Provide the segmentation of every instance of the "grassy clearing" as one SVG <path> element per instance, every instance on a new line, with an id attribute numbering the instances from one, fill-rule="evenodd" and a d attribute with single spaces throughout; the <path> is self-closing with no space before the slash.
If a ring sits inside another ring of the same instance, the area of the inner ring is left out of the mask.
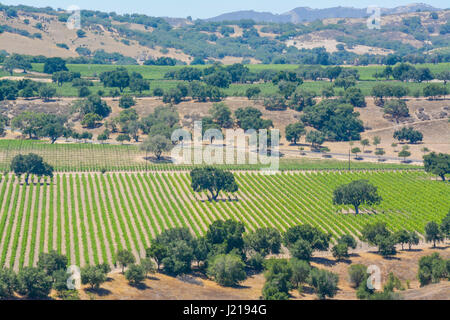
<path id="1" fill-rule="evenodd" d="M 403 228 L 423 233 L 425 224 L 430 221 L 440 222 L 450 206 L 450 183 L 432 180 L 430 176 L 422 172 L 367 172 L 288 172 L 274 175 L 246 172 L 237 173 L 236 177 L 240 188 L 236 195 L 223 194 L 218 202 L 205 201 L 206 194 L 194 194 L 190 188 L 190 178 L 188 172 L 156 173 L 112 173 L 103 175 L 94 173 L 81 173 L 57 174 L 52 180 L 37 184 L 23 185 L 12 175 L 3 176 L 0 183 L 0 190 L 4 191 L 0 197 L 0 248 L 1 266 L 20 268 L 35 263 L 35 259 L 25 259 L 28 237 L 23 235 L 32 234 L 32 257 L 36 257 L 46 241 L 55 237 L 55 244 L 49 243 L 48 247 L 66 253 L 72 264 L 92 264 L 100 262 L 114 263 L 113 258 L 116 249 L 125 247 L 133 251 L 136 257 L 142 257 L 150 239 L 166 228 L 188 226 L 197 237 L 204 234 L 208 225 L 218 219 L 234 219 L 243 222 L 248 230 L 263 227 L 272 226 L 282 231 L 294 225 L 308 223 L 330 233 L 335 238 L 343 234 L 352 234 L 357 236 L 365 224 L 376 221 L 386 222 L 393 231 Z M 367 179 L 378 187 L 383 200 L 381 204 L 372 208 L 362 208 L 363 213 L 357 216 L 340 212 L 348 208 L 332 205 L 332 192 L 336 186 L 357 179 Z M 48 211 L 35 203 L 52 203 L 54 198 L 58 206 L 50 206 Z M 82 221 L 80 230 L 76 220 Z M 37 224 L 37 217 L 41 218 L 41 224 Z M 56 215 L 56 226 L 52 222 Z M 31 203 L 31 194 L 35 202 Z"/>

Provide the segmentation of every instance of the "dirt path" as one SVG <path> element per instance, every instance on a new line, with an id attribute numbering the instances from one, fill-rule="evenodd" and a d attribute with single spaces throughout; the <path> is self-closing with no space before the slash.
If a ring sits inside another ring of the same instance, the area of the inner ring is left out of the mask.
<path id="1" fill-rule="evenodd" d="M 448 122 L 448 119 L 444 119 L 435 119 L 420 121 L 411 122 L 403 123 L 396 124 L 392 126 L 369 130 L 364 131 L 365 134 L 380 132 L 393 129 L 400 128 L 406 125 L 409 126 L 411 126 L 419 124 L 424 124 L 438 122 Z"/>

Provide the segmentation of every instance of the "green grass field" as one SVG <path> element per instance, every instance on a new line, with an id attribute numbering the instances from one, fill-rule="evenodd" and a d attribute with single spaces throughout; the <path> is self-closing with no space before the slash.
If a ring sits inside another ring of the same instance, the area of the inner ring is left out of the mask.
<path id="1" fill-rule="evenodd" d="M 130 72 L 136 71 L 142 74 L 144 78 L 150 81 L 150 90 L 142 91 L 142 96 L 152 96 L 152 93 L 155 88 L 161 88 L 166 91 L 176 87 L 177 83 L 183 83 L 183 81 L 164 80 L 164 76 L 167 72 L 180 69 L 185 66 L 124 66 Z M 375 80 L 372 75 L 377 71 L 382 70 L 383 66 L 359 66 L 351 68 L 356 68 L 360 74 L 360 80 L 357 85 L 362 91 L 365 96 L 371 96 L 371 91 L 373 86 L 380 83 L 394 83 L 408 88 L 411 96 L 417 92 L 422 96 L 423 89 L 428 83 L 405 83 L 394 81 Z M 260 84 L 233 84 L 228 88 L 223 90 L 227 96 L 245 96 L 247 89 L 251 87 L 257 87 L 261 89 L 262 95 L 271 95 L 277 93 L 278 88 L 271 83 L 264 83 Z M 109 65 L 73 65 L 68 64 L 69 71 L 80 72 L 83 77 L 98 77 L 102 72 L 113 70 L 119 66 Z M 307 81 L 300 87 L 315 92 L 317 95 L 321 95 L 322 90 L 331 85 L 329 81 Z M 53 83 L 52 86 L 57 89 L 57 95 L 63 97 L 74 97 L 78 96 L 78 89 L 73 87 L 69 82 L 60 87 Z M 279 70 L 294 70 L 298 68 L 298 65 L 249 65 L 250 71 L 258 71 L 270 69 Z M 442 63 L 440 64 L 430 64 L 416 65 L 416 67 L 429 67 L 434 72 L 438 72 L 450 68 L 450 63 Z M 94 86 L 88 88 L 94 93 L 103 89 L 105 96 L 109 96 L 112 88 L 104 88 L 101 83 L 95 81 Z M 43 72 L 43 64 L 33 64 L 33 70 L 39 72 Z M 128 88 L 123 91 L 127 93 L 132 93 Z M 204 68 L 208 66 L 193 66 L 197 68 Z M 446 86 L 450 91 L 450 82 Z M 336 88 L 337 92 L 344 89 Z"/>
<path id="2" fill-rule="evenodd" d="M 272 175 L 248 172 L 240 172 L 235 174 L 240 189 L 235 195 L 221 194 L 219 202 L 208 202 L 205 194 L 194 194 L 190 187 L 189 172 L 133 173 L 61 173 L 42 183 L 31 183 L 27 186 L 21 183 L 12 175 L 2 176 L 0 186 L 0 265 L 19 269 L 24 266 L 35 265 L 40 252 L 54 249 L 68 256 L 70 264 L 82 265 L 106 262 L 114 265 L 114 252 L 125 247 L 138 258 L 143 257 L 151 239 L 164 229 L 176 227 L 187 227 L 196 236 L 203 235 L 214 220 L 231 219 L 243 222 L 248 231 L 263 227 L 273 227 L 283 231 L 292 226 L 300 224 L 310 224 L 332 235 L 334 239 L 343 234 L 358 235 L 365 224 L 377 221 L 386 222 L 389 228 L 394 231 L 403 228 L 423 233 L 425 224 L 431 221 L 440 222 L 447 212 L 450 205 L 450 183 L 438 181 L 423 172 L 389 171 L 365 172 L 289 172 Z M 357 179 L 366 179 L 377 186 L 383 200 L 381 204 L 370 208 L 362 208 L 362 214 L 357 215 L 344 213 L 350 208 L 332 205 L 332 193 L 335 187 Z"/>
<path id="3" fill-rule="evenodd" d="M 150 66 L 128 65 L 124 67 L 130 72 L 138 72 L 142 74 L 145 79 L 154 80 L 162 80 L 167 72 L 177 70 L 187 66 Z M 112 65 L 96 65 L 74 64 L 68 64 L 67 66 L 70 71 L 76 72 L 80 72 L 83 77 L 97 77 L 102 72 L 113 70 L 119 66 Z M 251 72 L 257 72 L 267 70 L 295 70 L 301 65 L 285 65 L 281 64 L 277 65 L 269 64 L 254 64 L 252 65 L 247 65 Z M 360 80 L 375 80 L 373 74 L 378 71 L 382 71 L 386 66 L 348 66 L 347 68 L 357 69 L 360 75 Z M 450 69 L 450 63 L 440 63 L 438 64 L 416 64 L 415 68 L 429 68 L 433 73 L 437 73 L 446 70 Z M 41 63 L 33 63 L 33 71 L 42 72 L 44 65 Z M 207 65 L 193 66 L 193 67 L 202 69 L 208 67 Z"/>

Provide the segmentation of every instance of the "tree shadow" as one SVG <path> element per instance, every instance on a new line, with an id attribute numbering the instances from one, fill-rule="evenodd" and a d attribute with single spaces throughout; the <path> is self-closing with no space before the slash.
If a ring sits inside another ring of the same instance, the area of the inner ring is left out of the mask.
<path id="1" fill-rule="evenodd" d="M 327 266 L 333 266 L 337 264 L 337 261 L 329 259 L 325 257 L 312 257 L 311 260 L 311 262 L 315 262 L 315 263 Z"/>
<path id="2" fill-rule="evenodd" d="M 229 199 L 224 198 L 220 198 L 215 200 L 211 199 L 201 199 L 200 201 L 204 203 L 208 202 L 213 203 L 217 203 L 221 202 L 225 203 L 230 202 L 238 202 L 241 200 L 237 198 L 227 198 Z"/>
<path id="3" fill-rule="evenodd" d="M 197 273 L 196 276 L 188 275 L 179 275 L 175 278 L 182 282 L 192 284 L 192 285 L 203 286 L 203 282 L 200 280 L 196 279 L 196 277 L 197 277 L 203 280 L 205 280 L 209 279 L 205 276 L 207 275 L 200 275 L 200 277 Z"/>
<path id="4" fill-rule="evenodd" d="M 383 256 L 381 257 L 385 260 L 388 260 L 393 261 L 393 260 L 397 261 L 402 260 L 398 257 L 394 256 Z"/>
<path id="5" fill-rule="evenodd" d="M 93 288 L 89 288 L 85 289 L 85 293 L 86 292 L 98 295 L 99 296 L 106 296 L 111 294 L 111 291 L 107 289 L 101 287 L 97 289 Z"/>
<path id="6" fill-rule="evenodd" d="M 402 252 L 422 252 L 423 250 L 424 249 L 417 248 L 413 249 L 415 248 L 408 249 L 408 248 L 403 249 L 405 250 L 399 250 Z"/>
<path id="7" fill-rule="evenodd" d="M 300 295 L 305 296 L 303 295 L 308 295 L 315 294 L 314 288 L 306 284 L 302 284 L 301 287 L 302 285 L 302 290 L 300 294 Z"/>
<path id="8" fill-rule="evenodd" d="M 245 289 L 249 289 L 252 287 L 248 286 L 239 284 L 231 286 L 227 286 L 227 287 L 240 290 Z"/>
<path id="9" fill-rule="evenodd" d="M 155 157 L 144 157 L 144 160 L 148 161 L 152 163 L 159 164 L 172 164 L 173 162 L 171 158 L 167 157 L 162 157 L 159 159 L 158 159 Z"/>
<path id="10" fill-rule="evenodd" d="M 442 250 L 446 250 L 446 249 L 450 248 L 450 246 L 448 245 L 443 244 L 445 245 L 441 246 L 443 245 L 436 245 L 436 247 L 431 246 L 430 249 Z"/>
<path id="11" fill-rule="evenodd" d="M 347 258 L 346 259 L 344 258 L 345 259 L 335 260 L 336 264 L 339 263 L 351 264 L 352 263 L 351 259 Z"/>
<path id="12" fill-rule="evenodd" d="M 139 290 L 142 291 L 149 289 L 151 289 L 148 285 L 143 282 L 138 282 L 140 283 L 131 283 L 129 284 L 130 286 Z"/>

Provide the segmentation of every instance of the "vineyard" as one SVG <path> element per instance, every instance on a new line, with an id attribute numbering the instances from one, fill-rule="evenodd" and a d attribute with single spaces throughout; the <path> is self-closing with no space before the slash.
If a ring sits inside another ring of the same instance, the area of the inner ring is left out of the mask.
<path id="1" fill-rule="evenodd" d="M 158 170 L 171 171 L 190 170 L 194 166 L 184 165 L 175 165 L 171 163 L 156 163 L 145 160 L 147 154 L 139 149 L 137 145 L 118 145 L 83 143 L 71 143 L 51 144 L 44 141 L 22 140 L 2 140 L 0 142 L 0 171 L 9 170 L 11 161 L 16 155 L 21 154 L 35 153 L 41 156 L 59 172 L 98 172 L 102 170 L 113 171 L 153 171 Z M 348 168 L 348 163 L 344 161 L 333 160 L 287 159 L 280 158 L 280 170 L 343 170 Z M 360 170 L 385 169 L 409 169 L 416 170 L 420 167 L 403 164 L 375 163 L 352 161 L 351 168 Z M 234 164 L 220 166 L 225 169 L 240 170 L 259 169 L 264 165 Z"/>
<path id="2" fill-rule="evenodd" d="M 416 171 L 364 171 L 342 172 L 308 171 L 289 171 L 273 175 L 265 175 L 255 171 L 235 172 L 240 191 L 235 194 L 221 194 L 219 202 L 208 202 L 206 194 L 194 194 L 190 186 L 189 171 L 171 171 L 173 172 L 97 173 L 58 173 L 50 180 L 39 182 L 35 180 L 27 186 L 11 174 L 2 177 L 0 185 L 0 265 L 19 269 L 36 263 L 40 252 L 54 249 L 67 255 L 71 264 L 82 265 L 104 262 L 115 265 L 114 252 L 125 247 L 137 257 L 142 257 L 152 238 L 166 228 L 187 227 L 197 236 L 204 234 L 209 224 L 218 219 L 232 219 L 242 221 L 248 230 L 269 226 L 274 227 L 282 231 L 294 225 L 308 223 L 332 234 L 334 238 L 343 234 L 359 235 L 364 224 L 375 221 L 385 221 L 393 231 L 403 228 L 423 233 L 425 224 L 432 220 L 440 222 L 450 207 L 450 185 L 422 172 Z M 381 204 L 372 208 L 362 208 L 362 214 L 357 216 L 349 213 L 350 208 L 331 204 L 334 187 L 357 179 L 367 179 L 377 186 L 383 199 Z"/>

